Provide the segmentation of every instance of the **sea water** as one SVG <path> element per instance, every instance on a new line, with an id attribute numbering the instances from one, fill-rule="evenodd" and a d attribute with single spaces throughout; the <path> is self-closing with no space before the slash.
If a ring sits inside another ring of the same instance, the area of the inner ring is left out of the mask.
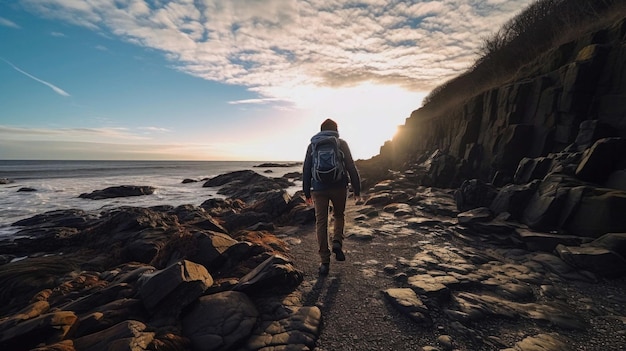
<path id="1" fill-rule="evenodd" d="M 146 207 L 158 205 L 169 205 L 176 206 L 186 204 L 198 206 L 211 197 L 223 197 L 217 193 L 218 188 L 203 187 L 204 180 L 218 175 L 241 170 L 252 170 L 269 177 L 281 177 L 288 173 L 301 171 L 301 166 L 290 162 L 278 162 L 291 165 L 287 167 L 259 167 L 265 162 L 253 161 L 30 161 L 0 160 L 0 179 L 7 178 L 13 182 L 6 184 L 0 184 L 0 236 L 10 236 L 18 231 L 20 227 L 10 226 L 16 221 L 49 211 L 64 209 L 81 209 L 87 211 L 95 211 L 109 209 L 121 206 L 131 206 Z M 151 186 L 156 188 L 155 193 L 151 195 L 95 200 L 79 198 L 79 195 L 108 187 L 122 185 Z M 296 185 L 286 190 L 292 194 L 300 188 L 302 183 L 298 181 Z M 191 179 L 197 181 L 183 184 L 183 179 Z M 23 188 L 35 189 L 33 191 L 18 191 Z"/>

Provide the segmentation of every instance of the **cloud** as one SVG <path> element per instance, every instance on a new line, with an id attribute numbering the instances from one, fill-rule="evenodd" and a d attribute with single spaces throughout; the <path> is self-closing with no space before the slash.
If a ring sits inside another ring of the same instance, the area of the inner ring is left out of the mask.
<path id="1" fill-rule="evenodd" d="M 58 37 L 65 37 L 67 36 L 63 33 L 59 32 L 54 32 L 54 31 L 50 33 L 51 36 Z"/>
<path id="2" fill-rule="evenodd" d="M 21 140 L 72 141 L 77 142 L 81 141 L 90 142 L 106 141 L 115 140 L 129 142 L 135 141 L 142 142 L 150 139 L 148 138 L 134 133 L 126 128 L 36 128 L 14 127 L 0 125 L 0 139 L 13 140 Z M 150 127 L 153 130 L 166 130 L 160 128 Z"/>
<path id="3" fill-rule="evenodd" d="M 275 98 L 267 98 L 263 99 L 248 99 L 242 100 L 230 101 L 227 103 L 233 105 L 248 104 L 265 104 L 273 102 L 281 101 L 281 99 Z"/>
<path id="4" fill-rule="evenodd" d="M 473 63 L 482 39 L 533 0 L 391 0 L 343 1 L 327 0 L 309 1 L 287 0 L 211 0 L 199 1 L 187 0 L 175 2 L 132 0 L 123 3 L 115 0 L 80 2 L 65 0 L 24 0 L 24 4 L 39 14 L 114 35 L 134 44 L 161 51 L 179 70 L 198 77 L 227 84 L 242 85 L 266 98 L 291 99 L 298 103 L 307 98 L 285 93 L 302 86 L 333 87 L 350 87 L 368 83 L 398 86 L 411 91 L 424 92 L 459 74 Z M 272 100 L 247 101 L 232 102 L 238 104 L 265 102 Z"/>
<path id="5" fill-rule="evenodd" d="M 12 67 L 13 69 L 34 80 L 42 84 L 47 86 L 53 90 L 56 93 L 63 96 L 69 97 L 71 95 L 62 89 L 46 81 L 40 79 L 22 70 L 10 62 L 3 58 L 0 58 L 2 60 Z"/>
<path id="6" fill-rule="evenodd" d="M 21 27 L 12 21 L 2 17 L 0 17 L 0 26 L 10 27 L 11 28 L 20 29 Z"/>

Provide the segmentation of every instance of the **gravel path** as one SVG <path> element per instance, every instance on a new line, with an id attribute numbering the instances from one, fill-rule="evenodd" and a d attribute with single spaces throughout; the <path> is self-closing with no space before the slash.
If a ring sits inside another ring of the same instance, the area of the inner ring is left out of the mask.
<path id="1" fill-rule="evenodd" d="M 304 281 L 301 286 L 304 293 L 303 305 L 317 305 L 321 310 L 323 315 L 321 332 L 317 344 L 316 351 L 353 350 L 420 350 L 422 346 L 436 343 L 430 331 L 423 331 L 405 316 L 401 314 L 383 298 L 381 291 L 396 286 L 390 275 L 384 273 L 383 269 L 385 264 L 395 261 L 395 256 L 409 255 L 415 251 L 414 244 L 415 236 L 408 240 L 397 240 L 383 241 L 379 240 L 365 241 L 346 239 L 344 242 L 345 262 L 338 262 L 331 258 L 330 274 L 325 277 L 320 277 L 317 272 L 319 261 L 314 225 L 292 229 L 292 237 L 301 241 L 291 245 L 291 254 L 294 258 L 296 267 L 304 272 Z M 346 233 L 350 231 L 357 206 L 348 204 L 346 220 Z"/>
<path id="2" fill-rule="evenodd" d="M 307 306 L 318 306 L 322 312 L 322 325 L 315 351 L 354 350 L 455 350 L 464 351 L 505 349 L 526 338 L 544 333 L 567 336 L 570 345 L 564 349 L 553 348 L 548 350 L 626 350 L 626 325 L 625 310 L 626 279 L 610 280 L 592 284 L 566 282 L 556 287 L 564 292 L 569 304 L 590 323 L 590 328 L 583 333 L 540 325 L 526 319 L 488 319 L 475 326 L 490 344 L 475 344 L 454 326 L 455 322 L 446 316 L 446 305 L 426 300 L 433 322 L 432 326 L 421 326 L 392 306 L 382 294 L 382 290 L 400 287 L 402 283 L 394 280 L 394 268 L 400 260 L 410 259 L 425 247 L 438 247 L 444 250 L 490 250 L 489 245 L 471 248 L 463 241 L 453 236 L 443 227 L 420 230 L 403 230 L 399 219 L 382 215 L 371 221 L 355 223 L 353 219 L 358 216 L 360 207 L 350 202 L 346 211 L 346 231 L 348 235 L 371 224 L 377 233 L 369 240 L 356 240 L 350 237 L 344 242 L 345 262 L 331 261 L 330 274 L 324 278 L 317 275 L 319 259 L 313 225 L 279 228 L 277 233 L 290 244 L 290 253 L 297 268 L 304 272 L 304 281 L 299 288 L 303 296 L 303 304 Z M 448 334 L 453 335 L 452 348 L 437 338 L 446 338 Z M 607 318 L 607 315 L 618 316 L 619 319 Z"/>

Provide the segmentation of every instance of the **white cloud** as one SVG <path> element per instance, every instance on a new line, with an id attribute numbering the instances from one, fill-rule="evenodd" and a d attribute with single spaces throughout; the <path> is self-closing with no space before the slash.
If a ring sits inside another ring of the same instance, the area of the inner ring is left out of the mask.
<path id="1" fill-rule="evenodd" d="M 51 36 L 58 37 L 65 37 L 67 36 L 63 33 L 59 32 L 54 32 L 54 31 L 50 33 Z"/>
<path id="2" fill-rule="evenodd" d="M 0 26 L 2 26 L 19 29 L 22 28 L 14 22 L 5 18 L 1 17 L 0 18 Z"/>
<path id="3" fill-rule="evenodd" d="M 13 68 L 13 69 L 22 74 L 33 80 L 51 88 L 54 92 L 60 95 L 68 97 L 71 95 L 62 89 L 48 82 L 38 78 L 22 70 L 10 62 L 3 58 L 0 58 L 0 60 L 4 61 L 5 62 Z"/>
<path id="4" fill-rule="evenodd" d="M 436 0 L 432 1 L 376 0 L 349 2 L 326 0 L 307 1 L 285 0 L 219 0 L 164 2 L 134 0 L 124 3 L 114 0 L 80 2 L 65 0 L 24 0 L 29 8 L 40 14 L 113 34 L 133 43 L 162 51 L 180 70 L 196 76 L 215 81 L 246 86 L 265 97 L 284 99 L 278 92 L 301 86 L 349 87 L 370 82 L 386 85 L 395 85 L 414 91 L 424 92 L 457 75 L 474 61 L 481 38 L 493 31 L 532 0 Z"/>
<path id="5" fill-rule="evenodd" d="M 53 141 L 90 142 L 101 142 L 114 140 L 126 142 L 144 142 L 150 139 L 124 128 L 37 128 L 13 127 L 0 125 L 0 139 L 10 140 Z M 153 132 L 161 128 L 149 127 Z M 160 130 L 165 131 L 165 129 Z"/>

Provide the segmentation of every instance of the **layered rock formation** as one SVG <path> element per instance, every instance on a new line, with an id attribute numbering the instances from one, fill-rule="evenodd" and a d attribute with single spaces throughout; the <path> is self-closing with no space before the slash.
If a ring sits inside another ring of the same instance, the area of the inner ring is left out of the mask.
<path id="1" fill-rule="evenodd" d="M 418 185 L 458 189 L 456 200 L 460 212 L 483 207 L 483 215 L 492 217 L 505 215 L 535 230 L 594 239 L 609 233 L 626 232 L 626 174 L 626 53 L 623 49 L 626 32 L 626 18 L 607 28 L 591 33 L 548 52 L 518 72 L 518 79 L 509 84 L 479 93 L 461 104 L 444 107 L 427 105 L 413 112 L 394 139 L 383 146 L 379 155 L 358 165 L 371 183 L 390 177 L 380 170 L 394 169 L 402 171 Z"/>
<path id="2" fill-rule="evenodd" d="M 265 229 L 290 218 L 310 219 L 300 197 L 291 198 L 282 187 L 289 182 L 254 175 L 249 172 L 237 172 L 207 181 L 218 182 L 222 190 L 237 189 L 237 194 L 250 201 L 235 198 L 206 200 L 201 206 L 122 207 L 94 213 L 79 210 L 60 210 L 43 213 L 13 224 L 21 228 L 14 238 L 0 239 L 0 350 L 230 350 L 235 348 L 246 350 L 293 348 L 310 349 L 315 343 L 321 318 L 318 307 L 302 306 L 296 288 L 302 280 L 302 274 L 290 261 L 286 244 Z M 119 195 L 119 188 L 112 188 L 113 195 Z"/>
<path id="3" fill-rule="evenodd" d="M 427 105 L 413 112 L 394 139 L 384 145 L 375 161 L 392 168 L 406 169 L 419 165 L 426 169 L 430 179 L 424 179 L 424 184 L 442 187 L 457 187 L 465 179 L 478 178 L 500 186 L 512 181 L 520 161 L 525 158 L 548 157 L 552 153 L 565 151 L 581 152 L 598 140 L 607 137 L 626 137 L 626 81 L 623 76 L 626 71 L 626 54 L 623 49 L 626 20 L 621 20 L 610 27 L 584 36 L 580 39 L 562 45 L 521 70 L 516 81 L 478 94 L 461 104 L 446 107 Z M 607 161 L 614 165 L 608 172 L 622 171 L 626 166 L 623 157 Z M 595 179 L 603 186 L 610 177 L 608 173 L 601 179 Z"/>

